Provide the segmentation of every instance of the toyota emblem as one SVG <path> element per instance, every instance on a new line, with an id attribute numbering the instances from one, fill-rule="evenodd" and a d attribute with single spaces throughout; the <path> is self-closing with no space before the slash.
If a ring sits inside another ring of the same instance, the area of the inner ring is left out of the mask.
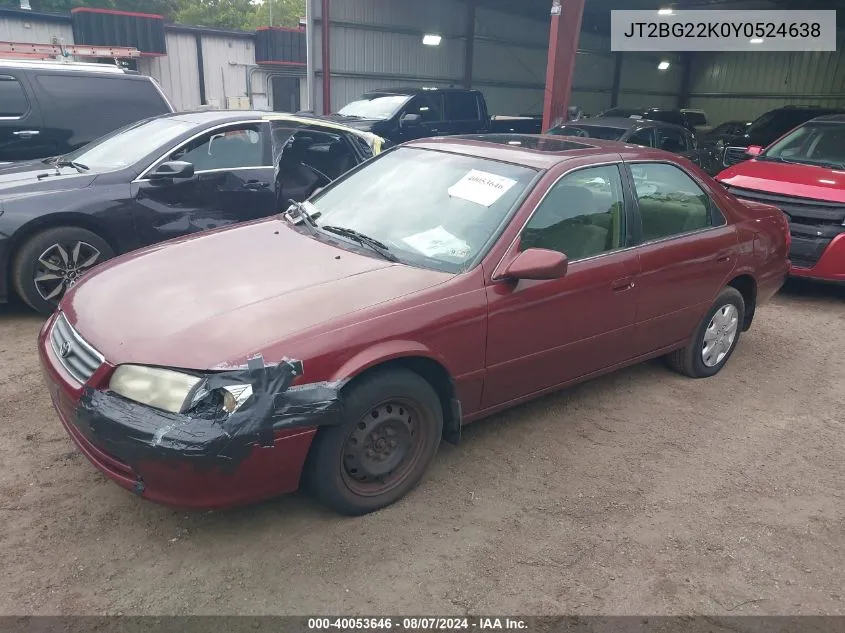
<path id="1" fill-rule="evenodd" d="M 70 341 L 65 341 L 60 345 L 59 353 L 61 358 L 66 358 L 70 355 L 72 348 Z"/>

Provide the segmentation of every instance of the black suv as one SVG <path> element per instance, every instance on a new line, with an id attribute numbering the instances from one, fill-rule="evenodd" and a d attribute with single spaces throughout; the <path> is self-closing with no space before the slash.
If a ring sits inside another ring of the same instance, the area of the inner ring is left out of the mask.
<path id="1" fill-rule="evenodd" d="M 742 134 L 723 140 L 719 148 L 718 157 L 721 163 L 721 167 L 727 167 L 748 159 L 746 152 L 747 148 L 753 146 L 766 147 L 791 130 L 819 116 L 845 113 L 845 110 L 810 106 L 787 106 L 767 112 L 756 119 Z"/>
<path id="2" fill-rule="evenodd" d="M 173 112 L 173 108 L 155 81 L 144 75 L 112 65 L 89 63 L 0 60 L 0 162 L 34 160 L 67 153 L 127 124 L 161 114 Z"/>

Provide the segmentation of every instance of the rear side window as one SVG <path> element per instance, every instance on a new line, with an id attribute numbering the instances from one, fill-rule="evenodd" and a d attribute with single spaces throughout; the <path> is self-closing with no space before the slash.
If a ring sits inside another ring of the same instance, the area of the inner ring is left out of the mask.
<path id="1" fill-rule="evenodd" d="M 635 185 L 642 225 L 642 237 L 645 242 L 681 235 L 711 226 L 710 213 L 710 201 L 707 195 L 692 178 L 679 168 L 665 163 L 636 163 L 630 165 Z"/>
<path id="2" fill-rule="evenodd" d="M 687 140 L 687 136 L 683 131 L 671 128 L 658 128 L 658 134 L 660 138 L 659 143 L 659 148 L 670 152 L 677 153 L 686 151 L 689 149 Z"/>
<path id="3" fill-rule="evenodd" d="M 478 98 L 474 93 L 468 93 L 456 92 L 446 94 L 446 120 L 454 121 L 477 120 L 481 117 L 479 115 Z"/>
<path id="4" fill-rule="evenodd" d="M 645 147 L 655 147 L 656 145 L 654 132 L 654 128 L 650 127 L 646 127 L 635 132 L 624 142 Z"/>
<path id="5" fill-rule="evenodd" d="M 4 76 L 0 75 L 0 117 L 19 117 L 25 114 L 29 110 L 28 102 L 21 84 L 13 76 Z"/>
<path id="6" fill-rule="evenodd" d="M 100 77 L 42 74 L 35 78 L 43 96 L 39 99 L 47 126 L 68 130 L 71 134 L 70 144 L 75 146 L 86 143 L 126 124 L 169 112 L 168 106 L 152 82 L 144 79 L 127 78 L 123 76 Z"/>

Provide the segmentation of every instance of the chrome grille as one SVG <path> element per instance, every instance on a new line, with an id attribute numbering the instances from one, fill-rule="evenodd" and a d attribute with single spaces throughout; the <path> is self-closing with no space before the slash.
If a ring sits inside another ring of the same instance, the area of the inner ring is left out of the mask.
<path id="1" fill-rule="evenodd" d="M 53 351 L 64 369 L 80 383 L 85 384 L 104 361 L 103 357 L 74 330 L 65 317 L 60 313 L 53 325 L 50 335 L 50 339 Z"/>
<path id="2" fill-rule="evenodd" d="M 729 166 L 748 160 L 749 158 L 746 154 L 746 148 L 742 147 L 725 147 L 723 162 L 725 166 Z"/>

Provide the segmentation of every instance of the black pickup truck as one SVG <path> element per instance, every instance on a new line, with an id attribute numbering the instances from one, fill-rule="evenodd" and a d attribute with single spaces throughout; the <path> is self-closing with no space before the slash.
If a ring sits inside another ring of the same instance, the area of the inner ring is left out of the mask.
<path id="1" fill-rule="evenodd" d="M 480 91 L 455 88 L 390 88 L 367 92 L 338 111 L 331 118 L 351 127 L 371 132 L 397 144 L 424 137 L 471 134 L 508 133 L 540 134 L 542 125 L 542 118 L 530 115 L 489 117 L 484 95 Z"/>

